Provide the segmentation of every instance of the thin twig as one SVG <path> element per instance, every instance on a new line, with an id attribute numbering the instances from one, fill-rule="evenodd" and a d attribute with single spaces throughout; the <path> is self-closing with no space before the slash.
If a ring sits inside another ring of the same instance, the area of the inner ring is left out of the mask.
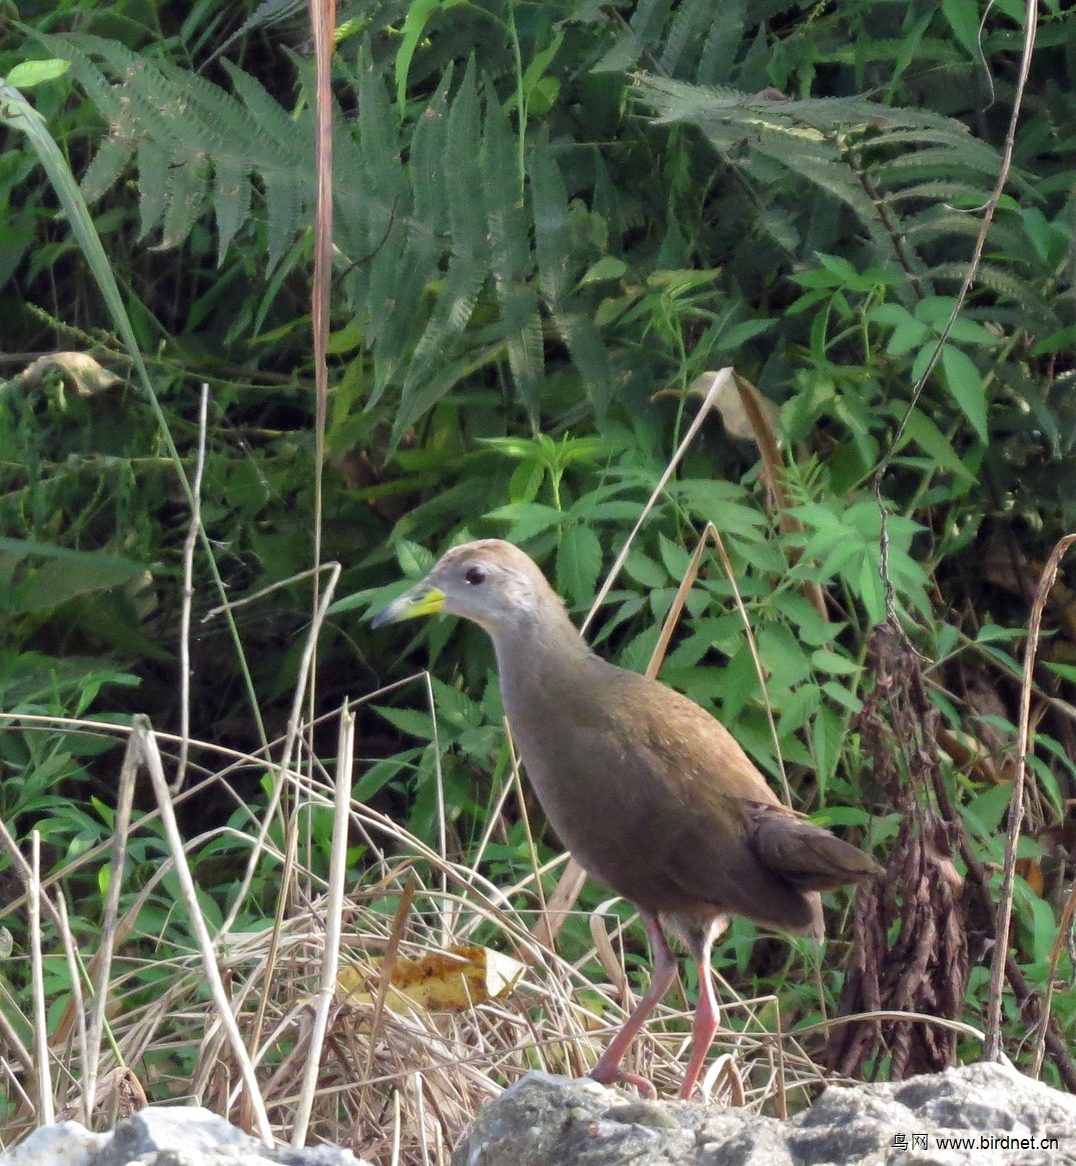
<path id="1" fill-rule="evenodd" d="M 205 460 L 207 427 L 208 383 L 202 382 L 198 420 L 198 439 L 195 468 L 191 482 L 192 509 L 183 554 L 183 586 L 181 598 L 179 650 L 180 654 L 180 752 L 172 788 L 173 795 L 182 789 L 185 777 L 189 748 L 191 668 L 190 661 L 190 636 L 193 595 L 193 571 L 194 555 L 201 527 L 201 492 Z"/>
<path id="2" fill-rule="evenodd" d="M 124 876 L 135 785 L 142 756 L 138 735 L 132 732 L 127 744 L 119 776 L 117 801 L 111 846 L 110 876 L 97 951 L 94 956 L 93 1007 L 90 1020 L 88 1040 L 89 1059 L 85 1064 L 84 1094 L 88 1115 L 93 1112 L 100 1063 L 101 1041 L 109 995 L 112 961 L 116 945 L 119 905 Z"/>
<path id="3" fill-rule="evenodd" d="M 86 1012 L 82 987 L 82 972 L 75 939 L 70 928 L 65 896 L 61 891 L 57 896 L 57 909 L 62 921 L 62 935 L 74 1009 L 77 1020 L 77 1028 L 80 1063 L 84 1071 L 89 1062 L 89 1046 L 86 1021 Z M 84 1087 L 82 1093 L 83 1120 L 86 1127 L 90 1128 L 92 1113 L 89 1096 Z"/>
<path id="4" fill-rule="evenodd" d="M 627 538 L 580 628 L 580 635 L 584 634 L 612 588 L 626 560 L 636 536 L 666 487 L 716 401 L 734 374 L 732 367 L 726 367 L 713 374 L 713 381 L 697 413 L 672 458 L 668 463 Z"/>
<path id="5" fill-rule="evenodd" d="M 829 1031 L 833 1027 L 854 1023 L 888 1020 L 895 1021 L 914 1021 L 945 1028 L 976 1039 L 985 1043 L 987 1038 L 983 1031 L 968 1023 L 945 1017 L 896 1009 L 880 1009 L 859 1013 L 830 1017 L 823 1021 L 814 1022 L 796 1027 L 790 1035 L 798 1038 L 809 1033 Z M 1013 1063 L 1002 1053 L 1000 1057 L 994 1058 L 1011 1067 Z"/>
<path id="6" fill-rule="evenodd" d="M 148 771 L 161 815 L 161 822 L 170 850 L 190 924 L 201 954 L 203 972 L 208 983 L 219 1020 L 227 1035 L 231 1050 L 239 1067 L 260 1136 L 267 1146 L 275 1145 L 275 1140 L 251 1061 L 238 1028 L 218 967 L 213 942 L 198 902 L 196 890 L 177 823 L 160 755 L 149 719 L 140 713 L 132 721 L 132 740 L 136 743 Z"/>
<path id="7" fill-rule="evenodd" d="M 31 838 L 30 878 L 27 889 L 34 1023 L 34 1038 L 37 1087 L 37 1116 L 40 1125 L 52 1125 L 55 1119 L 52 1092 L 44 985 L 41 920 L 40 847 L 40 832 L 34 828 Z"/>
<path id="8" fill-rule="evenodd" d="M 892 440 L 873 477 L 873 491 L 880 514 L 881 524 L 879 537 L 880 557 L 880 573 L 883 585 L 887 617 L 897 629 L 902 628 L 895 611 L 895 594 L 889 572 L 888 510 L 882 498 L 882 484 L 912 414 L 939 359 L 960 314 L 980 266 L 989 230 L 1011 172 L 1016 132 L 1029 73 L 1037 28 L 1037 0 L 1026 0 L 1025 9 L 1026 24 L 1020 68 L 998 176 L 993 189 L 983 208 L 983 215 L 971 259 L 947 320 L 936 340 L 927 363 L 913 388 L 909 402 Z"/>
<path id="9" fill-rule="evenodd" d="M 1008 832 L 1002 886 L 998 904 L 987 1011 L 985 1059 L 995 1061 L 1001 1058 L 1002 995 L 1004 988 L 1019 836 L 1024 812 L 1024 791 L 1030 731 L 1030 703 L 1034 665 L 1038 649 L 1043 611 L 1065 552 L 1076 539 L 1076 534 L 1068 534 L 1056 543 L 1040 577 L 1031 608 L 1024 657 L 1020 697 L 1015 769 L 1008 813 Z"/>
<path id="10" fill-rule="evenodd" d="M 340 713 L 334 810 L 328 889 L 325 907 L 325 938 L 321 969 L 321 980 L 310 1034 L 308 1056 L 295 1115 L 291 1146 L 298 1148 L 305 1145 L 310 1118 L 317 1088 L 322 1053 L 330 1011 L 334 1002 L 339 969 L 341 933 L 344 907 L 350 798 L 352 785 L 355 719 L 345 703 Z"/>
<path id="11" fill-rule="evenodd" d="M 283 778 L 289 768 L 302 727 L 301 714 L 314 656 L 315 646 L 340 574 L 340 564 L 332 561 L 321 568 L 330 571 L 330 579 L 321 598 L 308 633 L 300 663 L 297 685 L 292 704 L 282 750 L 277 779 L 257 837 L 257 844 L 253 850 L 241 884 L 230 911 L 221 928 L 221 935 L 227 934 L 233 927 L 251 886 L 263 846 L 278 808 L 284 784 Z"/>
<path id="12" fill-rule="evenodd" d="M 1048 960 L 1048 968 L 1045 978 L 1046 985 L 1042 1008 L 1042 1015 L 1039 1019 L 1036 1030 L 1036 1038 L 1032 1056 L 1031 1075 L 1038 1078 L 1046 1051 L 1055 982 L 1057 978 L 1057 969 L 1060 956 L 1076 919 L 1076 879 L 1070 887 L 1060 919 L 1056 936 Z"/>
<path id="13" fill-rule="evenodd" d="M 27 890 L 27 895 L 34 880 L 33 871 L 30 863 L 26 860 L 13 836 L 9 832 L 1 817 L 0 819 L 0 849 L 6 852 Z M 55 908 L 46 895 L 40 900 L 42 905 L 52 921 L 59 927 L 60 919 Z M 22 903 L 17 900 L 10 904 L 10 909 L 16 909 Z"/>
<path id="14" fill-rule="evenodd" d="M 418 884 L 413 868 L 404 886 L 393 919 L 391 931 L 384 950 L 380 967 L 380 974 L 370 1026 L 370 1039 L 364 1077 L 366 1084 L 371 1080 L 375 1050 L 385 1008 L 385 1003 L 392 980 L 393 967 L 397 958 L 400 944 L 409 921 Z"/>
<path id="15" fill-rule="evenodd" d="M 431 745 L 436 768 L 435 779 L 435 793 L 438 833 L 438 848 L 441 854 L 447 854 L 447 818 L 443 774 L 440 761 L 442 754 L 439 733 L 436 701 L 431 675 L 427 669 L 423 674 L 430 716 L 431 732 Z M 442 943 L 448 944 L 448 919 L 442 919 Z M 442 891 L 447 894 L 447 873 L 441 872 Z"/>
<path id="16" fill-rule="evenodd" d="M 763 703 L 765 708 L 773 742 L 775 759 L 781 779 L 786 806 L 791 807 L 791 795 L 780 747 L 780 740 L 773 712 L 772 704 L 768 696 L 766 674 L 757 645 L 749 617 L 737 584 L 734 571 L 719 531 L 710 523 L 708 527 L 712 539 L 721 559 L 723 567 L 732 589 L 733 595 L 745 632 L 752 659 L 764 698 Z"/>

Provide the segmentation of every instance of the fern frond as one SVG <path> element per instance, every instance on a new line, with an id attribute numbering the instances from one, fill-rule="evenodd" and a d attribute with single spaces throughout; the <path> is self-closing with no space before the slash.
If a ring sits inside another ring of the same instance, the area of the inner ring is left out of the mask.
<path id="1" fill-rule="evenodd" d="M 234 157 L 218 157 L 216 162 L 212 197 L 218 232 L 218 264 L 223 263 L 226 254 L 249 211 L 251 196 L 251 186 L 249 180 L 249 166 L 245 159 Z"/>
<path id="2" fill-rule="evenodd" d="M 135 154 L 135 143 L 110 133 L 102 142 L 82 178 L 80 185 L 83 196 L 88 205 L 92 205 L 114 186 Z"/>
<path id="3" fill-rule="evenodd" d="M 501 312 L 509 364 L 516 387 L 533 418 L 537 417 L 538 397 L 544 374 L 541 327 L 534 276 L 535 264 L 524 207 L 522 177 L 519 173 L 515 140 L 497 102 L 487 99 L 483 147 L 479 157 L 490 251 L 490 271 Z"/>
<path id="4" fill-rule="evenodd" d="M 139 143 L 137 153 L 137 166 L 139 175 L 140 199 L 140 226 L 139 239 L 143 239 L 153 231 L 162 219 L 167 204 L 166 181 L 169 158 L 155 141 L 144 137 Z"/>
<path id="5" fill-rule="evenodd" d="M 308 112 L 292 119 L 251 76 L 224 62 L 238 97 L 168 62 L 155 62 L 107 38 L 73 34 L 62 37 L 43 35 L 39 38 L 56 55 L 70 60 L 73 74 L 112 126 L 110 140 L 131 143 L 136 153 L 140 199 L 141 238 L 160 229 L 163 247 L 183 244 L 206 203 L 210 176 L 214 178 L 211 204 L 217 220 L 220 256 L 225 252 L 250 207 L 254 177 L 260 178 L 266 190 L 270 269 L 278 261 L 299 228 L 313 193 L 313 160 Z M 87 177 L 97 198 L 105 191 L 104 178 L 119 178 L 119 147 L 114 145 Z"/>
<path id="6" fill-rule="evenodd" d="M 976 271 L 976 286 L 986 288 L 1011 300 L 1035 320 L 1038 328 L 1046 327 L 1055 328 L 1060 326 L 1060 320 L 1053 307 L 1027 282 L 1016 277 L 1010 268 L 1002 268 L 995 264 L 983 262 Z M 946 263 L 933 268 L 931 274 L 937 280 L 962 281 L 966 273 L 966 264 Z"/>
<path id="7" fill-rule="evenodd" d="M 528 173 L 539 289 L 548 302 L 557 303 L 566 295 L 569 287 L 569 260 L 571 253 L 571 232 L 568 214 L 568 197 L 564 181 L 554 161 L 547 134 L 543 133 L 530 152 L 528 159 Z"/>
<path id="8" fill-rule="evenodd" d="M 504 361 L 518 395 L 535 417 L 544 380 L 546 326 L 559 330 L 599 412 L 606 407 L 616 388 L 611 359 L 592 319 L 595 291 L 576 287 L 594 246 L 570 228 L 567 191 L 547 143 L 527 176 L 521 172 L 520 144 L 492 87 L 483 103 L 481 79 L 473 60 L 458 79 L 449 68 L 412 125 L 402 120 L 385 77 L 360 53 L 355 74 L 357 116 L 336 123 L 336 245 L 344 293 L 370 352 L 373 375 L 371 405 L 392 387 L 400 393 L 395 436 L 465 375 L 486 363 Z M 294 113 L 281 107 L 255 79 L 227 61 L 228 90 L 99 37 L 42 38 L 51 51 L 72 61 L 72 72 L 113 127 L 85 179 L 97 197 L 117 180 L 131 157 L 137 170 L 141 236 L 160 232 L 160 246 L 180 246 L 201 216 L 215 218 L 221 262 L 255 208 L 263 220 L 268 269 L 280 271 L 287 255 L 298 256 L 311 213 L 315 181 L 309 102 Z M 669 1 L 639 5 L 635 26 L 702 29 L 706 5 L 695 1 L 679 16 Z M 266 312 L 280 280 L 270 281 L 256 321 Z M 629 216 L 621 199 L 617 208 L 624 222 Z"/>
<path id="9" fill-rule="evenodd" d="M 210 166 L 207 157 L 196 154 L 168 167 L 166 172 L 165 207 L 161 222 L 161 248 L 168 248 L 185 239 L 199 218 L 207 195 Z"/>

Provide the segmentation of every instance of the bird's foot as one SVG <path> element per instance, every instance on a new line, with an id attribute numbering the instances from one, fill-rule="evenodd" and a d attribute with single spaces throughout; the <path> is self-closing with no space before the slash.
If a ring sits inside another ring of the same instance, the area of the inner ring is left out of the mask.
<path id="1" fill-rule="evenodd" d="M 643 1097 L 649 1100 L 655 1100 L 657 1096 L 657 1091 L 651 1082 L 645 1078 L 616 1066 L 609 1069 L 602 1069 L 600 1064 L 587 1075 L 602 1085 L 613 1086 L 630 1085 L 635 1087 Z"/>

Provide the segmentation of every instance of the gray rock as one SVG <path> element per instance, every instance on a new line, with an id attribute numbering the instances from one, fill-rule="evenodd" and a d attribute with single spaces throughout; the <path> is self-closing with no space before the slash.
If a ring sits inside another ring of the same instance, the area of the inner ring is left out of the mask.
<path id="1" fill-rule="evenodd" d="M 1076 1097 L 1065 1095 L 1000 1064 L 977 1064 L 899 1083 L 830 1087 L 807 1109 L 787 1123 L 739 1109 L 639 1100 L 586 1079 L 573 1081 L 538 1073 L 528 1075 L 483 1109 L 452 1157 L 453 1166 L 969 1166 L 1076 1166 Z M 41 1129 L 0 1159 L 2 1166 L 362 1166 L 350 1151 L 327 1146 L 302 1149 L 268 1148 L 205 1109 L 151 1107 L 118 1124 L 111 1134 L 92 1134 L 73 1121 Z"/>
<path id="2" fill-rule="evenodd" d="M 707 1166 L 968 1166 L 1076 1166 L 1076 1100 L 1000 1064 L 978 1064 L 897 1083 L 828 1088 L 811 1107 L 787 1122 L 742 1111 L 676 1103 L 629 1102 L 624 1095 L 588 1080 L 572 1081 L 537 1073 L 529 1075 L 484 1108 L 453 1156 L 453 1166 Z"/>
<path id="3" fill-rule="evenodd" d="M 15 1148 L 0 1157 L 0 1166 L 84 1166 L 94 1149 L 111 1135 L 92 1133 L 76 1121 L 66 1121 L 37 1129 Z"/>
<path id="4" fill-rule="evenodd" d="M 197 1107 L 148 1107 L 119 1123 L 109 1134 L 92 1134 L 77 1122 L 66 1122 L 38 1129 L 12 1151 L 0 1157 L 0 1166 L 272 1166 L 364 1166 L 349 1150 L 328 1146 L 300 1148 L 268 1147 L 206 1109 Z"/>

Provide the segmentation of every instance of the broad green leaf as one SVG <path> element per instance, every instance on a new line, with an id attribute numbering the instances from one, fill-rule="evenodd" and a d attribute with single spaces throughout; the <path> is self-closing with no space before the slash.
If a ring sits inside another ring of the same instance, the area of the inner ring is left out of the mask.
<path id="1" fill-rule="evenodd" d="M 877 559 L 875 555 L 866 555 L 862 562 L 859 574 L 859 597 L 866 611 L 869 623 L 874 624 L 882 622 L 885 617 L 884 591 Z"/>
<path id="2" fill-rule="evenodd" d="M 575 523 L 563 531 L 557 555 L 556 576 L 562 589 L 574 604 L 581 606 L 593 599 L 602 563 L 602 549 L 597 535 L 590 527 Z"/>
<path id="3" fill-rule="evenodd" d="M 590 283 L 619 279 L 627 272 L 628 268 L 624 261 L 614 256 L 604 256 L 591 266 L 583 275 L 580 280 L 580 286 L 584 286 Z"/>
<path id="4" fill-rule="evenodd" d="M 44 558 L 45 562 L 35 568 L 28 568 L 24 577 L 8 590 L 7 598 L 0 604 L 12 612 L 28 613 L 52 610 L 73 599 L 111 589 L 129 582 L 146 572 L 146 567 L 118 556 L 39 545 L 22 540 L 0 539 L 0 560 L 7 556 L 15 558 Z"/>
<path id="5" fill-rule="evenodd" d="M 832 675 L 857 675 L 862 671 L 861 666 L 856 661 L 832 651 L 819 649 L 813 652 L 810 658 L 812 667 L 818 671 L 828 673 Z"/>
<path id="6" fill-rule="evenodd" d="M 829 784 L 835 773 L 844 739 L 843 722 L 836 712 L 827 705 L 821 705 L 812 727 L 811 743 L 815 766 L 815 774 L 820 797 L 824 802 Z"/>
<path id="7" fill-rule="evenodd" d="M 488 518 L 511 523 L 508 539 L 515 542 L 527 542 L 537 535 L 563 523 L 567 517 L 563 512 L 552 507 L 533 502 L 520 502 L 498 507 L 487 514 Z"/>
<path id="8" fill-rule="evenodd" d="M 959 43 L 978 66 L 982 58 L 982 51 L 979 44 L 980 24 L 983 18 L 978 0 L 942 0 L 941 7 L 944 16 Z"/>
<path id="9" fill-rule="evenodd" d="M 667 586 L 669 582 L 669 575 L 652 558 L 640 551 L 633 549 L 625 560 L 624 569 L 626 574 L 632 579 L 644 587 L 652 589 Z"/>
<path id="10" fill-rule="evenodd" d="M 822 692 L 832 701 L 852 714 L 857 716 L 862 710 L 863 702 L 855 693 L 834 681 L 828 681 L 822 685 Z"/>
<path id="11" fill-rule="evenodd" d="M 986 392 L 982 377 L 975 365 L 963 351 L 947 343 L 942 350 L 941 362 L 946 386 L 972 426 L 979 439 L 985 443 L 988 439 Z"/>
<path id="12" fill-rule="evenodd" d="M 810 664 L 806 652 L 786 625 L 774 622 L 761 627 L 756 634 L 757 645 L 763 666 L 774 689 L 790 689 L 810 679 Z"/>
<path id="13" fill-rule="evenodd" d="M 976 481 L 976 475 L 970 472 L 960 459 L 950 442 L 934 422 L 920 408 L 916 408 L 906 415 L 904 434 L 898 449 L 903 449 L 909 441 L 913 441 L 936 462 L 939 468 L 952 473 L 967 481 Z M 903 404 L 898 407 L 903 411 L 905 407 Z"/>
<path id="14" fill-rule="evenodd" d="M 898 356 L 904 355 L 922 345 L 929 334 L 929 328 L 900 305 L 892 304 L 878 306 L 869 315 L 870 320 L 893 328 L 885 350 L 889 355 Z"/>
<path id="15" fill-rule="evenodd" d="M 61 59 L 23 61 L 14 66 L 4 79 L 8 85 L 21 89 L 26 89 L 59 77 L 69 71 L 71 62 Z"/>
<path id="16" fill-rule="evenodd" d="M 428 742 L 434 738 L 434 725 L 432 717 L 427 713 L 409 709 L 396 708 L 387 706 L 374 706 L 375 710 L 395 727 L 405 733 Z"/>

